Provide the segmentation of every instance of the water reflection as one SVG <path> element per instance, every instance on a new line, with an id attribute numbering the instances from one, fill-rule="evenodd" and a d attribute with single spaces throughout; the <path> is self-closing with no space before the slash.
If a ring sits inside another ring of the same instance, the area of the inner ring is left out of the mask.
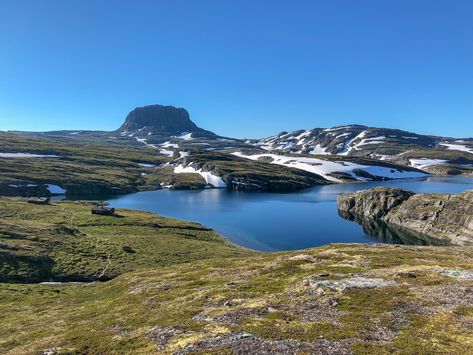
<path id="1" fill-rule="evenodd" d="M 214 229 L 235 243 L 247 247 L 263 251 L 273 251 L 308 248 L 329 243 L 360 242 L 365 243 L 379 242 L 419 244 L 419 239 L 393 228 L 366 222 L 354 223 L 339 216 L 336 207 L 336 198 L 339 193 L 352 192 L 379 186 L 398 187 L 420 193 L 432 192 L 457 193 L 473 188 L 473 179 L 462 177 L 430 177 L 423 179 L 328 185 L 288 194 L 233 192 L 221 189 L 196 190 L 192 191 L 177 191 L 163 190 L 142 192 L 123 196 L 88 196 L 94 200 L 101 199 L 109 201 L 114 207 L 136 209 L 158 213 L 164 216 L 198 222 Z"/>
<path id="2" fill-rule="evenodd" d="M 376 238 L 381 243 L 398 244 L 421 245 L 447 245 L 448 243 L 439 239 L 433 238 L 421 233 L 417 233 L 402 227 L 387 223 L 381 220 L 374 219 L 344 211 L 339 210 L 338 212 L 339 216 L 347 220 L 355 222 L 362 226 L 363 230 L 366 234 Z"/>

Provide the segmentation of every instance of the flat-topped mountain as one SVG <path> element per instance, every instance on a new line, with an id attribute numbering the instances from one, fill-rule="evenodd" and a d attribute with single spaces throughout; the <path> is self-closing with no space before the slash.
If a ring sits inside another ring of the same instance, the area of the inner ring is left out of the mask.
<path id="1" fill-rule="evenodd" d="M 178 135 L 190 133 L 194 136 L 212 138 L 217 136 L 213 133 L 198 127 L 190 118 L 188 111 L 183 108 L 179 108 L 172 106 L 150 105 L 133 109 L 127 116 L 124 123 L 118 130 L 121 134 L 135 137 L 157 135 Z"/>

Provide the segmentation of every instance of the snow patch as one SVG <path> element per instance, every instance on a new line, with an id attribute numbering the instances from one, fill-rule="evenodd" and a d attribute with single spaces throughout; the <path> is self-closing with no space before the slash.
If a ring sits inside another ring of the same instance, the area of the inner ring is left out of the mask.
<path id="1" fill-rule="evenodd" d="M 331 154 L 327 152 L 326 153 L 326 148 L 322 148 L 320 144 L 317 144 L 310 153 L 311 154 L 320 154 L 322 155 L 327 154 Z"/>
<path id="2" fill-rule="evenodd" d="M 191 140 L 193 139 L 192 134 L 192 133 L 183 132 L 180 136 L 176 137 L 184 140 Z"/>
<path id="3" fill-rule="evenodd" d="M 340 153 L 337 154 L 339 155 L 343 155 L 345 156 L 352 152 L 350 151 L 356 147 L 352 147 L 352 143 L 357 140 L 360 139 L 361 139 L 366 135 L 366 131 L 363 131 L 350 140 L 345 143 L 343 151 Z"/>
<path id="4" fill-rule="evenodd" d="M 159 150 L 160 154 L 166 155 L 170 157 L 173 157 L 174 153 L 174 151 L 163 149 L 161 149 Z"/>
<path id="5" fill-rule="evenodd" d="M 439 145 L 446 146 L 448 150 L 452 150 L 463 151 L 468 153 L 473 154 L 473 148 L 466 147 L 465 145 L 453 144 L 443 143 L 439 143 L 441 144 Z"/>
<path id="6" fill-rule="evenodd" d="M 433 165 L 447 164 L 448 162 L 447 160 L 437 159 L 432 159 L 422 158 L 420 159 L 410 159 L 410 162 L 411 166 L 421 169 Z"/>
<path id="7" fill-rule="evenodd" d="M 0 153 L 0 158 L 57 158 L 61 156 L 55 155 L 45 155 L 41 154 L 23 153 Z"/>
<path id="8" fill-rule="evenodd" d="M 226 188 L 227 186 L 225 182 L 218 176 L 213 174 L 210 172 L 205 172 L 201 170 L 203 169 L 196 169 L 191 166 L 183 167 L 185 166 L 179 165 L 174 168 L 174 173 L 178 174 L 181 173 L 196 173 L 203 177 L 205 180 L 207 184 L 211 184 L 212 185 L 216 188 Z"/>
<path id="9" fill-rule="evenodd" d="M 231 153 L 239 157 L 253 160 L 257 160 L 262 157 L 268 157 L 272 158 L 271 164 L 286 166 L 318 174 L 328 180 L 335 182 L 343 182 L 340 180 L 329 175 L 332 173 L 338 172 L 348 174 L 358 180 L 367 181 L 369 179 L 358 176 L 354 173 L 354 170 L 359 169 L 364 171 L 375 177 L 391 179 L 412 178 L 417 178 L 426 176 L 426 174 L 424 173 L 400 170 L 393 169 L 393 168 L 374 165 L 362 165 L 349 162 L 335 162 L 314 158 L 298 157 L 294 157 L 270 154 L 246 155 L 240 152 Z"/>
<path id="10" fill-rule="evenodd" d="M 149 168 L 153 167 L 155 167 L 158 165 L 147 163 L 136 163 L 140 166 Z"/>
<path id="11" fill-rule="evenodd" d="M 162 147 L 167 148 L 165 147 L 175 148 L 179 148 L 179 145 L 174 143 L 172 143 L 168 141 L 166 142 L 161 144 Z"/>

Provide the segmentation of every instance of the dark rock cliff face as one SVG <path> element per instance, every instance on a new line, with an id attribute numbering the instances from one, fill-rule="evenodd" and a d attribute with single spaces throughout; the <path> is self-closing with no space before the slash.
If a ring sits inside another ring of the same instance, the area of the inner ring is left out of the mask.
<path id="1" fill-rule="evenodd" d="M 337 204 L 339 211 L 348 213 L 354 216 L 361 216 L 374 219 L 378 219 L 390 224 L 396 225 L 436 239 L 443 243 L 448 243 L 458 245 L 466 245 L 473 244 L 473 189 L 457 195 L 441 194 L 415 194 L 411 192 L 399 189 L 383 188 L 374 189 L 348 194 L 338 195 Z"/>
<path id="2" fill-rule="evenodd" d="M 394 208 L 410 198 L 415 193 L 399 189 L 377 188 L 350 194 L 342 194 L 338 196 L 337 203 L 337 207 L 340 210 L 373 218 L 381 218 L 385 216 Z"/>
<path id="3" fill-rule="evenodd" d="M 143 133 L 177 135 L 185 132 L 194 133 L 203 136 L 214 136 L 213 133 L 200 128 L 190 119 L 189 114 L 184 108 L 177 108 L 173 106 L 153 105 L 138 107 L 131 111 L 127 116 L 124 124 L 119 128 L 118 132 L 125 134 L 134 134 L 141 137 Z"/>

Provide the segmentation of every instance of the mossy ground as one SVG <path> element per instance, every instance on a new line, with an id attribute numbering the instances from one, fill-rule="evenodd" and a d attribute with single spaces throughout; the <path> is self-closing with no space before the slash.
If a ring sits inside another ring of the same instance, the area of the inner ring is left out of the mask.
<path id="1" fill-rule="evenodd" d="M 27 204 L 25 199 L 0 198 L 0 280 L 10 282 L 33 282 L 54 280 L 65 281 L 79 281 L 111 278 L 126 272 L 149 266 L 164 266 L 212 257 L 228 257 L 246 255 L 251 253 L 231 245 L 224 239 L 211 230 L 198 224 L 163 218 L 151 213 L 127 210 L 117 210 L 119 217 L 91 215 L 91 205 L 79 202 L 75 203 L 54 201 L 49 205 L 35 205 Z"/>
<path id="2" fill-rule="evenodd" d="M 42 138 L 11 133 L 0 133 L 0 151 L 14 153 L 50 154 L 59 156 L 55 158 L 0 158 L 1 169 L 0 174 L 0 185 L 33 183 L 38 184 L 54 184 L 59 185 L 71 194 L 106 193 L 124 193 L 136 191 L 142 189 L 155 189 L 161 186 L 154 181 L 147 176 L 152 174 L 155 169 L 140 166 L 139 163 L 159 165 L 169 161 L 169 157 L 157 154 L 156 150 L 140 146 L 135 146 L 105 137 L 100 140 L 90 141 L 86 140 Z"/>
<path id="3" fill-rule="evenodd" d="M 466 248 L 344 244 L 299 251 L 259 254 L 241 250 L 242 255 L 230 247 L 219 255 L 213 248 L 226 245 L 218 240 L 212 248 L 207 248 L 204 254 L 213 252 L 216 257 L 184 263 L 179 258 L 162 266 L 153 266 L 122 274 L 106 283 L 55 285 L 28 284 L 2 284 L 0 288 L 0 352 L 9 354 L 36 353 L 49 349 L 62 353 L 131 354 L 142 353 L 233 353 L 284 352 L 288 353 L 327 351 L 364 354 L 385 353 L 420 354 L 447 353 L 469 353 L 473 351 L 473 281 L 456 279 L 440 275 L 436 270 L 454 268 L 468 270 L 473 266 L 473 250 Z M 391 286 L 374 288 L 354 288 L 343 290 L 312 286 L 318 280 L 341 280 L 356 276 L 394 281 Z M 91 217 L 79 214 L 76 222 L 89 233 L 98 228 L 123 228 L 122 220 L 101 219 L 102 224 L 88 227 Z M 200 238 L 194 245 L 189 244 L 184 248 L 202 250 L 208 238 Z M 146 213 L 126 211 L 133 220 L 146 219 Z M 58 222 L 64 218 L 63 214 L 50 214 L 49 219 Z M 65 203 L 63 207 L 81 210 L 84 206 Z M 161 250 L 169 252 L 178 245 L 161 245 Z"/>

